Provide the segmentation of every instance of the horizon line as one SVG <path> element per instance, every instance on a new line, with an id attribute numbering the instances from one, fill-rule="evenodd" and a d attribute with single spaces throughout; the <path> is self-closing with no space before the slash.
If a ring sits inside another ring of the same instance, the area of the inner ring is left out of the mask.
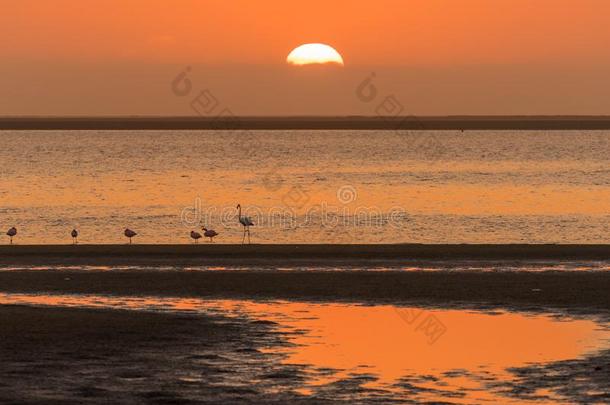
<path id="1" fill-rule="evenodd" d="M 48 116 L 0 116 L 0 130 L 219 130 L 391 130 L 395 131 L 408 130 L 586 130 L 610 130 L 610 115 L 472 115 L 398 116 L 394 117 L 380 116 L 347 115 L 337 116 L 225 116 L 221 117 L 145 115 L 95 116 Z"/>

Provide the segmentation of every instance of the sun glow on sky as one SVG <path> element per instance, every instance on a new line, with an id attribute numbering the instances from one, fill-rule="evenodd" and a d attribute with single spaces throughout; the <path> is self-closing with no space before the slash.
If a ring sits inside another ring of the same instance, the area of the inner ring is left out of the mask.
<path id="1" fill-rule="evenodd" d="M 353 89 L 374 71 L 378 73 L 372 85 L 383 95 L 394 94 L 411 115 L 573 115 L 609 114 L 610 87 L 598 85 L 607 82 L 610 65 L 610 30 L 606 28 L 610 2 L 606 0 L 495 0 L 410 0 L 351 1 L 310 0 L 289 2 L 278 0 L 181 0 L 178 8 L 174 2 L 142 0 L 52 0 L 2 1 L 0 53 L 2 60 L 0 67 L 0 115 L 183 115 L 192 112 L 179 98 L 167 98 L 168 83 L 187 65 L 193 67 L 189 78 L 195 88 L 213 88 L 216 97 L 238 115 L 375 115 L 375 105 L 358 101 Z M 294 56 L 290 51 L 298 45 L 313 46 L 312 41 L 331 45 L 338 53 L 317 53 Z"/>

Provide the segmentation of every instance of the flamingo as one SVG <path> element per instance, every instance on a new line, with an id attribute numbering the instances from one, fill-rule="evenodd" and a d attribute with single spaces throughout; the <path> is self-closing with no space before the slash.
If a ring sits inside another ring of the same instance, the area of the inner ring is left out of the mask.
<path id="1" fill-rule="evenodd" d="M 203 236 L 199 233 L 194 231 L 191 231 L 190 236 L 193 240 L 194 238 L 195 243 L 198 243 L 198 240 Z"/>
<path id="2" fill-rule="evenodd" d="M 213 237 L 217 236 L 218 234 L 216 231 L 212 230 L 208 230 L 207 228 L 203 227 L 202 226 L 202 230 L 204 231 L 204 236 L 210 238 L 210 242 L 214 243 L 213 242 Z"/>
<path id="3" fill-rule="evenodd" d="M 241 213 L 241 206 L 239 203 L 236 208 L 238 209 L 238 214 L 239 222 L 243 225 L 244 229 L 244 233 L 242 241 L 242 245 L 243 244 L 245 240 L 246 234 L 248 235 L 248 241 L 249 245 L 251 243 L 250 238 L 250 234 L 249 227 L 254 225 L 254 224 L 250 218 L 246 216 L 242 216 Z"/>
<path id="4" fill-rule="evenodd" d="M 71 236 L 73 239 L 73 244 L 78 244 L 78 231 L 75 229 L 74 228 L 71 232 Z"/>
<path id="5" fill-rule="evenodd" d="M 124 232 L 124 235 L 129 238 L 129 244 L 133 243 L 132 242 L 132 237 L 136 236 L 138 234 L 132 230 L 131 230 L 128 228 L 126 228 Z"/>
<path id="6" fill-rule="evenodd" d="M 6 235 L 9 236 L 10 240 L 10 244 L 12 244 L 12 241 L 13 237 L 17 234 L 17 230 L 14 226 L 7 231 Z"/>

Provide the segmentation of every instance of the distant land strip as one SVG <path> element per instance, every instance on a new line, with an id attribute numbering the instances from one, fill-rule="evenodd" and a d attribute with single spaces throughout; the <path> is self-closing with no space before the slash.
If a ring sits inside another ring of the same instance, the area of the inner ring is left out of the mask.
<path id="1" fill-rule="evenodd" d="M 208 117 L 164 117 L 160 116 L 100 117 L 37 117 L 0 117 L 0 130 L 234 130 L 409 130 L 610 130 L 610 116 L 466 116 L 384 117 L 350 116 L 338 117 L 227 117 L 220 118 Z"/>

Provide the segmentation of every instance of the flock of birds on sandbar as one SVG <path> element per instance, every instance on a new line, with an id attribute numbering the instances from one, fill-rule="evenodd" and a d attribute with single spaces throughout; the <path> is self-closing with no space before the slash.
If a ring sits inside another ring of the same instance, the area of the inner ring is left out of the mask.
<path id="1" fill-rule="evenodd" d="M 248 239 L 248 243 L 251 243 L 249 226 L 254 226 L 254 223 L 250 217 L 242 216 L 241 205 L 237 205 L 239 223 L 243 226 L 244 233 L 243 234 L 242 244 L 245 243 L 246 235 Z M 216 231 L 202 226 L 203 235 L 200 233 L 193 230 L 190 232 L 190 236 L 196 244 L 202 237 L 209 238 L 209 243 L 214 243 L 213 238 L 219 235 Z M 132 238 L 138 235 L 136 232 L 128 228 L 125 228 L 123 235 L 129 239 L 129 244 L 132 244 Z M 13 239 L 17 234 L 17 227 L 11 227 L 6 234 L 10 239 L 10 244 L 13 245 Z M 79 233 L 77 229 L 73 229 L 70 234 L 74 245 L 78 244 L 78 239 Z"/>

